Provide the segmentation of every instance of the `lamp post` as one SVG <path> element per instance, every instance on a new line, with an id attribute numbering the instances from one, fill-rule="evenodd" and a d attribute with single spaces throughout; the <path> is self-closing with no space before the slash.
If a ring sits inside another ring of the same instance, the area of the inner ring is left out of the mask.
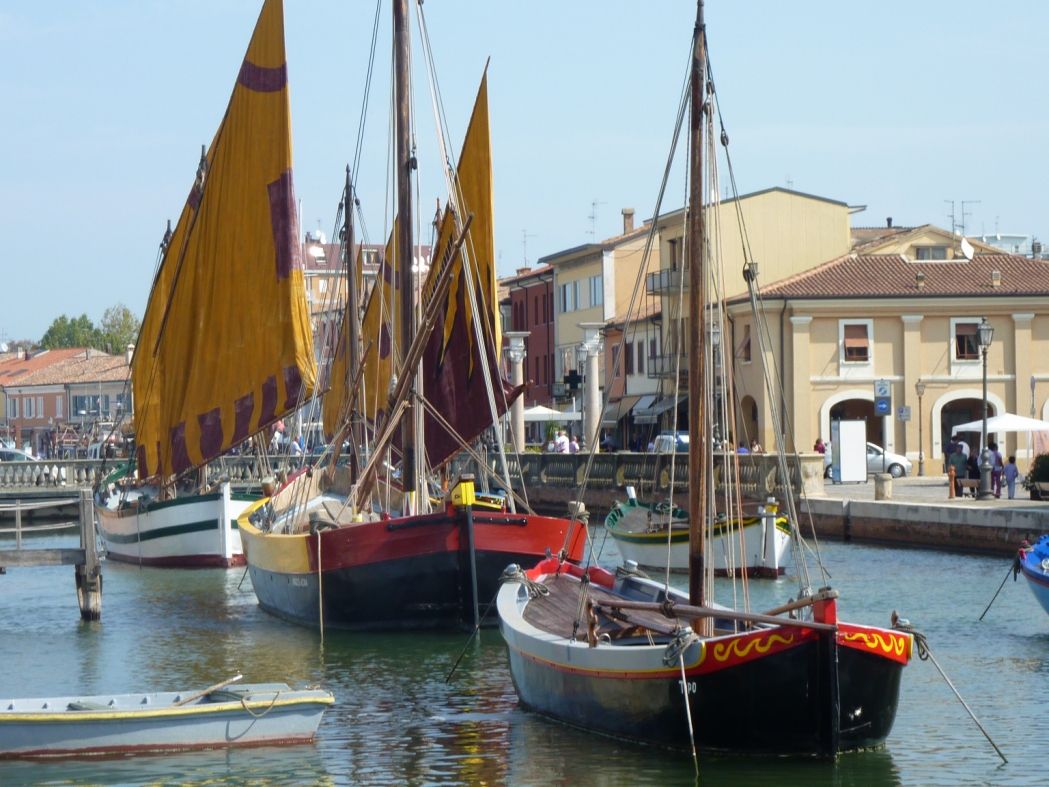
<path id="1" fill-rule="evenodd" d="M 983 368 L 982 436 L 981 440 L 980 471 L 980 483 L 977 497 L 981 500 L 993 499 L 994 495 L 991 485 L 991 476 L 992 472 L 991 455 L 987 445 L 987 412 L 988 408 L 987 393 L 987 354 L 993 339 L 993 328 L 984 316 L 978 328 L 978 339 L 982 354 Z"/>
<path id="2" fill-rule="evenodd" d="M 924 459 L 923 422 L 922 399 L 926 385 L 920 379 L 915 385 L 915 390 L 918 398 L 919 442 L 919 463 L 918 476 L 925 476 Z"/>

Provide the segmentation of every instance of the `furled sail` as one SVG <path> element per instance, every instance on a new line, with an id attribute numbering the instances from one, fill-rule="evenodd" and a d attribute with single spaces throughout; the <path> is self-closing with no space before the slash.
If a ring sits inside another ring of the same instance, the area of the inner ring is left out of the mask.
<path id="1" fill-rule="evenodd" d="M 470 264 L 478 314 L 473 311 L 466 289 L 469 282 L 461 255 L 458 259 L 442 317 L 431 334 L 423 358 L 423 395 L 466 443 L 476 438 L 493 423 L 481 361 L 482 353 L 486 354 L 493 382 L 497 414 L 501 416 L 518 393 L 500 375 L 501 366 L 497 361 L 502 339 L 498 312 L 491 157 L 487 85 L 487 74 L 482 78 L 457 168 L 457 190 L 444 213 L 429 275 L 421 295 L 427 303 L 443 268 L 449 263 L 458 230 L 471 212 L 474 217 L 463 248 Z M 462 449 L 459 440 L 427 412 L 425 430 L 426 453 L 431 467 L 438 467 Z M 475 324 L 480 326 L 480 342 Z"/>
<path id="2" fill-rule="evenodd" d="M 310 316 L 305 294 L 292 171 L 292 145 L 282 0 L 265 0 L 224 117 L 168 245 L 148 303 L 132 371 L 136 413 L 137 471 L 141 478 L 177 474 L 211 460 L 297 407 L 301 397 L 311 395 L 316 379 Z"/>

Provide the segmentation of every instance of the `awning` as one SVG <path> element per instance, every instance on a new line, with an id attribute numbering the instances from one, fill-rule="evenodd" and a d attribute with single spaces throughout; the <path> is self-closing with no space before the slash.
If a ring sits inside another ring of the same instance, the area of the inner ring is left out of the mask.
<path id="1" fill-rule="evenodd" d="M 642 397 L 637 396 L 622 397 L 618 402 L 611 402 L 605 409 L 601 422 L 601 426 L 615 426 L 623 417 L 627 415 Z"/>
<path id="2" fill-rule="evenodd" d="M 637 424 L 654 424 L 658 422 L 658 417 L 663 413 L 676 406 L 687 398 L 687 394 L 681 394 L 677 396 L 665 396 L 658 402 L 644 410 L 638 409 L 634 411 L 634 422 Z"/>
<path id="3" fill-rule="evenodd" d="M 867 325 L 844 325 L 844 345 L 846 349 L 859 348 L 865 349 L 869 347 L 869 338 L 867 334 Z"/>
<path id="4" fill-rule="evenodd" d="M 632 409 L 635 415 L 640 411 L 649 409 L 651 407 L 658 397 L 657 395 L 642 395 Z"/>
<path id="5" fill-rule="evenodd" d="M 580 412 L 564 411 L 560 411 L 550 408 L 542 406 L 535 406 L 530 408 L 526 408 L 524 412 L 524 420 L 527 422 L 556 422 L 561 423 L 581 420 L 582 416 Z"/>

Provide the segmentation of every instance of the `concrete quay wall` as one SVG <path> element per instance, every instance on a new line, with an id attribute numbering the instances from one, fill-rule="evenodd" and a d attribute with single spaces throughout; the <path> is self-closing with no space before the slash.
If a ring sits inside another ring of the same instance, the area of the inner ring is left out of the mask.
<path id="1" fill-rule="evenodd" d="M 1049 531 L 1049 510 L 948 505 L 890 501 L 853 500 L 832 498 L 810 498 L 798 502 L 803 533 L 808 529 L 808 510 L 817 535 L 842 540 L 944 550 L 1013 555 L 1025 539 L 1032 543 Z"/>

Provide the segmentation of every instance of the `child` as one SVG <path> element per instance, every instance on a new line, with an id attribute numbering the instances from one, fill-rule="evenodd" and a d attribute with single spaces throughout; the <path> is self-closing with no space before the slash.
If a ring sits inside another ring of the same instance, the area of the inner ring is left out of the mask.
<path id="1" fill-rule="evenodd" d="M 1015 456 L 1010 456 L 1004 470 L 1004 476 L 1006 481 L 1009 499 L 1014 499 L 1016 482 L 1019 473 L 1015 461 Z"/>

